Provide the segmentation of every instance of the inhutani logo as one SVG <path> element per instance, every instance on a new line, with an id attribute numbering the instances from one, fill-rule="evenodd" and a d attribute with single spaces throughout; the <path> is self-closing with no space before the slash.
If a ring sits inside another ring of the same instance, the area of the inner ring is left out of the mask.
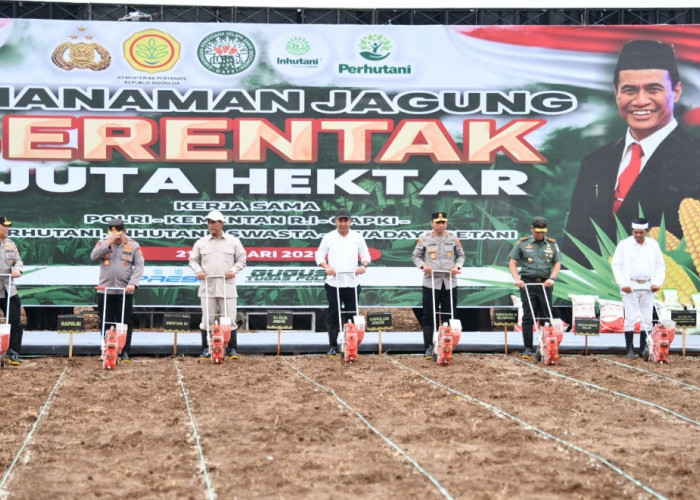
<path id="1" fill-rule="evenodd" d="M 277 37 L 269 41 L 266 52 L 272 66 L 278 71 L 290 77 L 299 78 L 309 77 L 319 72 L 330 59 L 327 45 L 323 39 L 314 33 L 310 32 L 302 32 L 298 30 L 281 32 Z"/>
<path id="2" fill-rule="evenodd" d="M 379 61 L 384 59 L 390 55 L 392 49 L 391 40 L 383 34 L 369 34 L 362 38 L 359 45 L 360 51 L 359 55 L 370 61 Z"/>
<path id="3" fill-rule="evenodd" d="M 256 56 L 256 50 L 254 45 L 251 40 L 244 35 L 231 31 L 220 31 L 211 34 L 200 42 L 197 52 L 198 57 L 202 65 L 208 70 L 221 75 L 229 75 L 241 73 L 249 68 L 253 62 Z"/>
<path id="4" fill-rule="evenodd" d="M 310 43 L 306 38 L 298 36 L 294 36 L 288 40 L 285 47 L 287 52 L 291 55 L 296 56 L 302 56 L 306 54 L 310 51 L 311 47 Z"/>

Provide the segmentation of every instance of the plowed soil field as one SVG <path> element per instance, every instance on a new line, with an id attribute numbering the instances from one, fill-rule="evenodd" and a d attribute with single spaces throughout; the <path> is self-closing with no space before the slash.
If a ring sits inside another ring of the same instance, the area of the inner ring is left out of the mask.
<path id="1" fill-rule="evenodd" d="M 700 358 L 672 356 L 667 366 L 615 356 L 565 356 L 553 367 L 515 356 L 459 354 L 444 368 L 419 356 L 362 356 L 353 366 L 325 356 L 245 356 L 218 366 L 192 358 L 138 358 L 111 371 L 102 370 L 98 357 L 25 359 L 21 366 L 0 368 L 0 498 L 341 498 L 469 498 L 488 499 L 533 498 L 698 498 L 697 472 L 700 465 Z"/>

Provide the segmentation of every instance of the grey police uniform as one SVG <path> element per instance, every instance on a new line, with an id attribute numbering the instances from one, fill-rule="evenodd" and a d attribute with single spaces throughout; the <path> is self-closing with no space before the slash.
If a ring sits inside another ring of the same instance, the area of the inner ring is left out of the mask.
<path id="1" fill-rule="evenodd" d="M 452 269 L 455 265 L 461 268 L 465 260 L 465 255 L 460 242 L 454 234 L 446 231 L 443 236 L 437 236 L 434 231 L 428 231 L 421 235 L 412 254 L 412 260 L 417 267 L 421 268 L 426 264 L 433 269 L 443 271 Z M 449 275 L 441 273 L 435 274 L 435 289 L 440 289 L 449 287 L 450 281 Z M 424 274 L 423 283 L 425 287 L 432 288 L 432 279 L 430 274 Z M 453 278 L 452 283 L 453 288 L 457 286 L 457 280 Z"/>
<path id="2" fill-rule="evenodd" d="M 456 266 L 461 268 L 465 260 L 465 255 L 460 242 L 454 234 L 446 231 L 443 236 L 437 236 L 434 231 L 429 231 L 422 234 L 417 243 L 412 255 L 412 262 L 421 269 L 425 264 L 435 270 L 447 271 Z M 433 295 L 435 295 L 436 306 L 444 313 L 449 313 L 452 309 L 456 314 L 456 306 L 458 298 L 457 291 L 457 280 L 452 277 L 452 293 L 449 292 L 450 280 L 450 275 L 443 273 L 434 274 L 435 291 L 433 287 L 433 276 L 424 273 L 422 295 L 422 304 L 423 308 L 421 322 L 425 348 L 432 348 L 433 333 L 436 328 L 433 313 Z"/>
<path id="3" fill-rule="evenodd" d="M 21 322 L 21 304 L 13 279 L 12 285 L 9 289 L 10 305 L 10 310 L 6 311 L 7 301 L 7 296 L 9 281 L 9 277 L 4 276 L 0 278 L 0 308 L 9 319 L 10 327 L 10 341 L 8 353 L 11 356 L 20 354 L 23 334 L 23 328 Z M 0 242 L 0 274 L 11 274 L 13 270 L 17 270 L 21 272 L 23 269 L 23 263 L 16 245 L 12 240 L 6 238 Z"/>
<path id="4" fill-rule="evenodd" d="M 7 238 L 0 242 L 0 274 L 11 274 L 13 270 L 23 271 L 23 263 L 16 245 L 13 241 Z M 0 298 L 7 298 L 6 293 L 8 286 L 9 278 L 5 276 L 0 278 L 2 284 L 0 287 Z M 10 291 L 10 297 L 17 295 L 17 291 L 13 279 Z"/>
<path id="5" fill-rule="evenodd" d="M 125 236 L 121 245 L 109 247 L 106 237 L 98 242 L 91 252 L 91 259 L 94 263 L 100 259 L 100 271 L 99 286 L 124 288 L 128 285 L 138 286 L 144 271 L 144 260 L 140 246 L 137 242 Z M 107 294 L 122 294 L 120 290 L 108 290 Z"/>
<path id="6" fill-rule="evenodd" d="M 100 275 L 99 286 L 126 288 L 127 284 L 138 287 L 144 272 L 144 258 L 139 244 L 134 240 L 124 236 L 124 241 L 119 245 L 114 245 L 110 248 L 105 238 L 97 242 L 91 253 L 91 259 L 94 263 L 100 259 Z M 128 359 L 130 349 L 133 327 L 132 315 L 134 294 L 126 294 L 124 304 L 122 304 L 122 290 L 106 290 L 106 311 L 105 307 L 105 294 L 98 292 L 97 298 L 100 317 L 106 323 L 106 327 L 121 320 L 122 307 L 124 311 L 123 319 L 127 327 L 127 338 L 122 353 Z"/>

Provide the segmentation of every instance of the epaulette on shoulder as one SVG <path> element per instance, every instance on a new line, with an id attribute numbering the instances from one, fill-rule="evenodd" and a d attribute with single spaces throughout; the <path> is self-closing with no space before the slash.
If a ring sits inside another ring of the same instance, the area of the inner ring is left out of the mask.
<path id="1" fill-rule="evenodd" d="M 547 241 L 552 243 L 556 243 L 556 242 L 555 238 L 550 237 L 546 237 Z"/>
<path id="2" fill-rule="evenodd" d="M 530 236 L 525 236 L 521 237 L 519 241 L 522 242 L 522 241 L 526 241 L 529 237 Z"/>

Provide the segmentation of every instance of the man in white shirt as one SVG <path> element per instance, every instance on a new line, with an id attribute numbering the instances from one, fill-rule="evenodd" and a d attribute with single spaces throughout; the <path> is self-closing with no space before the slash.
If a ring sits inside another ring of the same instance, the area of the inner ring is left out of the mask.
<path id="1" fill-rule="evenodd" d="M 237 306 L 237 291 L 235 281 L 236 274 L 246 267 L 246 252 L 239 239 L 223 231 L 224 223 L 224 215 L 219 211 L 215 210 L 206 215 L 206 220 L 209 234 L 197 241 L 194 245 L 189 258 L 189 266 L 196 274 L 200 282 L 198 294 L 200 298 L 202 310 L 202 321 L 200 325 L 203 351 L 199 359 L 207 359 L 211 357 L 208 347 L 208 336 L 206 327 L 216 318 L 222 316 L 226 313 L 231 319 L 232 332 L 226 351 L 226 356 L 232 359 L 238 359 L 237 346 L 236 324 Z M 224 276 L 224 279 L 212 279 L 206 280 L 207 276 Z"/>
<path id="2" fill-rule="evenodd" d="M 624 325 L 626 345 L 626 355 L 634 358 L 633 339 L 635 322 L 639 311 L 643 325 L 640 334 L 640 356 L 643 356 L 646 345 L 646 338 L 645 331 L 649 331 L 652 327 L 654 293 L 662 287 L 665 277 L 665 265 L 662 253 L 658 244 L 655 240 L 646 237 L 649 231 L 649 224 L 646 219 L 638 218 L 632 222 L 632 236 L 624 239 L 617 246 L 612 259 L 612 268 L 616 282 L 621 289 L 625 318 Z"/>
<path id="3" fill-rule="evenodd" d="M 349 318 L 357 309 L 357 305 L 355 293 L 355 285 L 357 285 L 357 298 L 359 299 L 361 289 L 356 280 L 357 275 L 364 274 L 371 261 L 369 251 L 365 241 L 361 234 L 351 229 L 352 217 L 348 209 L 342 208 L 335 213 L 336 229 L 324 236 L 316 253 L 316 263 L 325 269 L 327 278 L 324 286 L 329 304 L 327 318 L 329 344 L 330 348 L 328 355 L 333 356 L 337 355 L 337 338 L 340 327 L 339 320 L 339 309 L 350 312 Z M 337 304 L 339 295 L 341 304 Z M 361 264 L 358 268 L 358 258 Z"/>

